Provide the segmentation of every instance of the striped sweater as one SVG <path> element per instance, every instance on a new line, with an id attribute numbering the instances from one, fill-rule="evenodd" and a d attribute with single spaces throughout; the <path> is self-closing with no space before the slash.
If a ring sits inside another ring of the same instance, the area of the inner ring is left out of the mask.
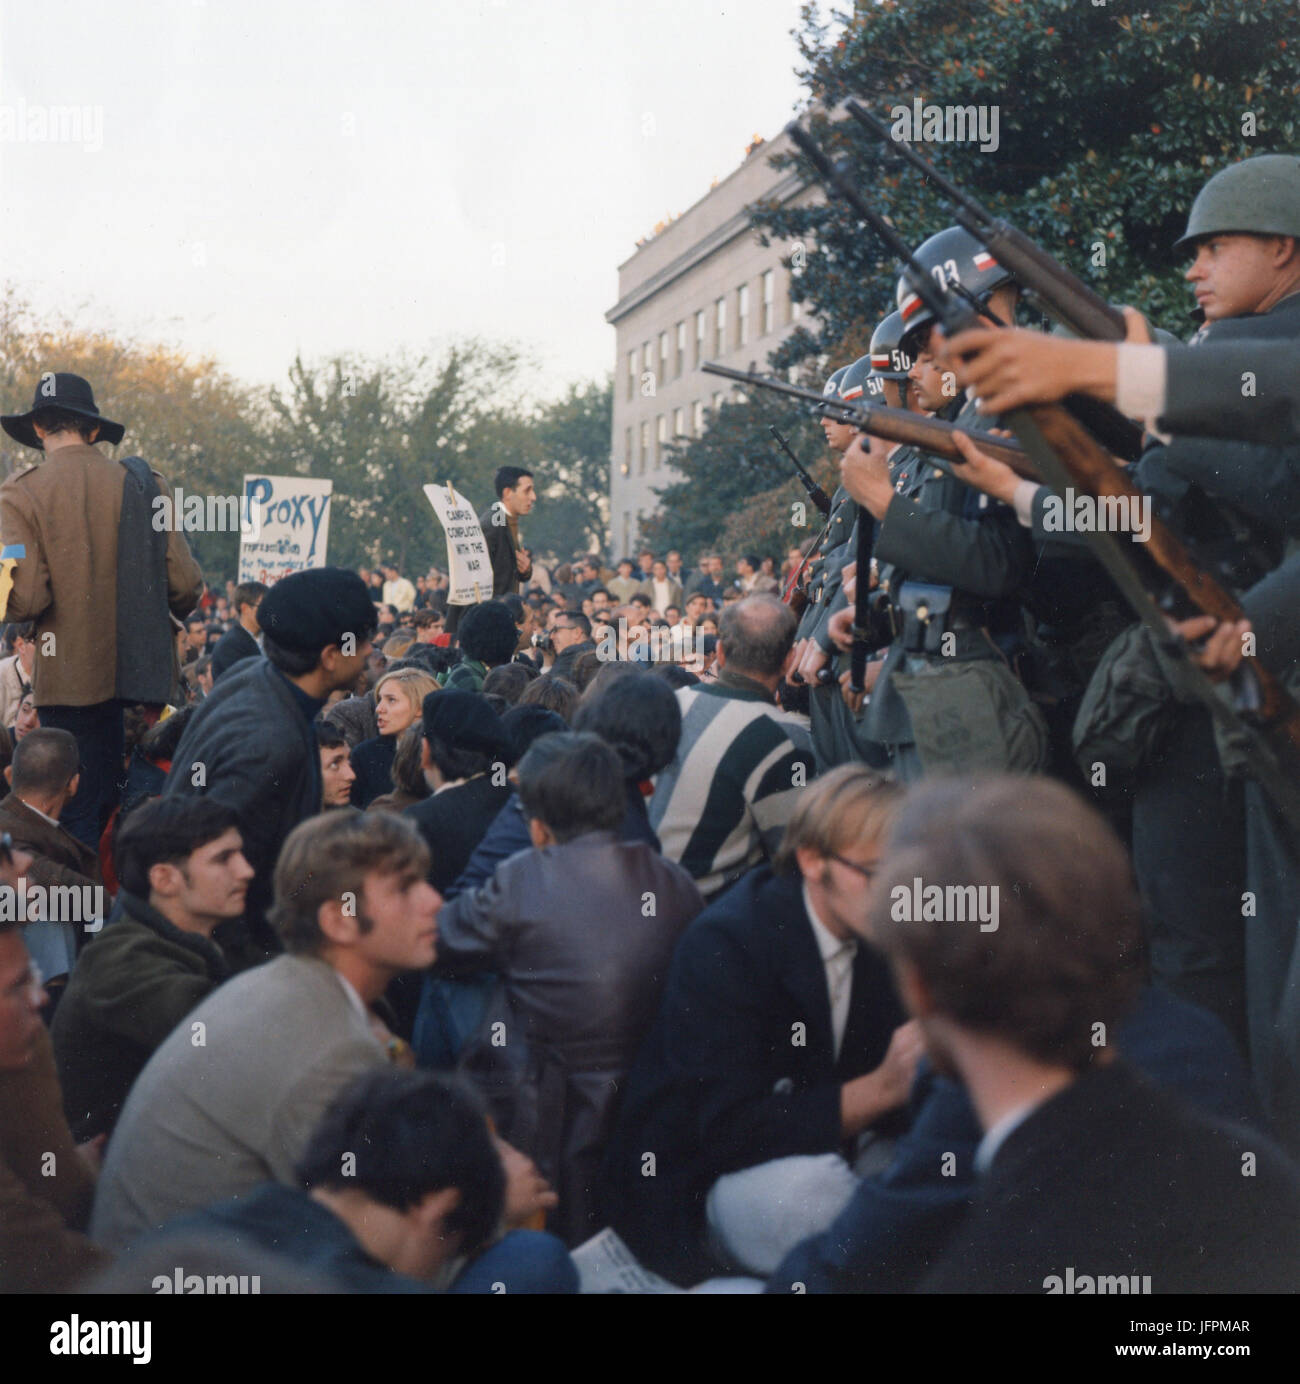
<path id="1" fill-rule="evenodd" d="M 677 693 L 684 723 L 676 757 L 658 776 L 650 808 L 651 823 L 660 839 L 664 857 L 682 865 L 707 899 L 741 874 L 775 852 L 802 786 L 813 779 L 816 769 L 806 722 L 775 707 L 765 688 L 746 678 L 724 675 L 724 682 L 682 688 Z"/>

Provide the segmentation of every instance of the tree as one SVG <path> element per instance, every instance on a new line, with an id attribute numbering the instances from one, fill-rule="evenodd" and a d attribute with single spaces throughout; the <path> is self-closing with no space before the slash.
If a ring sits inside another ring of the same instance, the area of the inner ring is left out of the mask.
<path id="1" fill-rule="evenodd" d="M 537 553 L 548 553 L 560 560 L 574 554 L 604 547 L 609 525 L 609 450 L 612 421 L 612 378 L 571 385 L 562 396 L 541 406 L 528 425 L 539 455 L 535 478 L 540 500 L 528 522 L 527 545 Z"/>

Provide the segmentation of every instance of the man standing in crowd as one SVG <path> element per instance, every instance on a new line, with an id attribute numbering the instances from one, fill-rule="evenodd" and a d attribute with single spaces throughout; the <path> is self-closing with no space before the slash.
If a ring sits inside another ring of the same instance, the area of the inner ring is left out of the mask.
<path id="1" fill-rule="evenodd" d="M 547 671 L 548 675 L 574 681 L 574 665 L 584 653 L 596 651 L 596 646 L 591 636 L 591 623 L 588 617 L 579 612 L 556 612 L 550 631 L 552 649 L 555 655 L 554 662 Z"/>
<path id="2" fill-rule="evenodd" d="M 523 547 L 519 532 L 519 520 L 530 513 L 536 501 L 533 473 L 523 467 L 501 466 L 495 474 L 494 485 L 498 499 L 478 517 L 491 564 L 492 598 L 515 592 L 532 576 L 531 554 Z M 466 606 L 448 606 L 447 629 L 454 634 L 464 616 Z"/>
<path id="3" fill-rule="evenodd" d="M 19 442 L 46 455 L 43 463 L 9 477 L 0 487 L 0 533 L 6 546 L 22 545 L 6 613 L 10 619 L 36 621 L 35 699 L 43 726 L 68 730 L 76 738 L 81 762 L 81 790 L 69 807 L 66 825 L 71 834 L 93 848 L 116 801 L 125 756 L 123 704 L 129 702 L 161 707 L 171 701 L 177 674 L 172 617 L 183 618 L 194 608 L 202 591 L 202 575 L 178 526 L 155 528 L 155 519 L 172 508 L 168 482 L 137 457 L 112 462 L 94 447 L 97 441 L 119 444 L 126 428 L 100 415 L 89 382 L 71 373 L 46 373 L 35 389 L 33 406 L 27 413 L 0 417 L 0 425 Z"/>
<path id="4" fill-rule="evenodd" d="M 258 639 L 261 629 L 258 618 L 258 609 L 269 588 L 260 582 L 245 582 L 236 587 L 234 603 L 238 621 L 221 636 L 212 653 L 212 671 L 214 683 L 230 668 L 245 659 L 262 655 Z"/>
<path id="5" fill-rule="evenodd" d="M 227 675 L 194 714 L 177 748 L 164 790 L 165 795 L 207 795 L 236 809 L 245 854 L 257 874 L 249 889 L 244 937 L 218 937 L 235 967 L 258 962 L 281 950 L 265 916 L 271 897 L 271 879 L 280 848 L 294 826 L 323 809 L 320 758 L 313 722 L 332 690 L 351 687 L 365 664 L 374 627 L 374 607 L 358 575 L 328 566 L 282 577 L 263 600 L 259 611 L 265 659 L 250 660 Z"/>
<path id="6" fill-rule="evenodd" d="M 116 834 L 115 867 L 121 890 L 112 925 L 96 935 L 79 959 L 51 1030 L 69 1124 L 81 1141 L 111 1131 L 131 1086 L 151 1055 L 183 1017 L 228 976 L 226 963 L 211 934 L 219 922 L 242 916 L 252 869 L 244 858 L 234 810 L 208 798 L 150 798 L 126 816 Z"/>
<path id="7" fill-rule="evenodd" d="M 320 754 L 322 785 L 322 806 L 326 810 L 350 805 L 351 786 L 357 776 L 350 759 L 350 748 L 342 731 L 330 721 L 319 720 L 314 723 Z"/>
<path id="8" fill-rule="evenodd" d="M 661 560 L 655 560 L 652 566 L 652 574 L 650 580 L 642 585 L 640 590 L 650 597 L 652 608 L 661 615 L 671 606 L 681 607 L 683 599 L 683 587 L 669 576 L 666 563 Z"/>
<path id="9" fill-rule="evenodd" d="M 815 774 L 809 734 L 797 718 L 776 709 L 775 692 L 790 666 L 796 621 L 789 607 L 771 595 L 750 596 L 728 607 L 721 616 L 718 649 L 719 676 L 714 683 L 678 690 L 683 729 L 676 757 L 658 777 L 649 815 L 666 857 L 684 866 L 707 900 L 776 849 L 801 791 Z"/>
<path id="10" fill-rule="evenodd" d="M 395 563 L 389 562 L 384 567 L 385 580 L 382 589 L 382 602 L 392 605 L 400 616 L 414 609 L 416 595 L 415 588 L 409 580 L 400 574 L 399 569 Z"/>

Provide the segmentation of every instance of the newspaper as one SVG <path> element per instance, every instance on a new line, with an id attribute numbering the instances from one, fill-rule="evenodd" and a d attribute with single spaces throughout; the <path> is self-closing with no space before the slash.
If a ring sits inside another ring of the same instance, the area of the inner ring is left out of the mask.
<path id="1" fill-rule="evenodd" d="M 606 1228 L 570 1253 L 580 1275 L 580 1294 L 632 1293 L 637 1294 L 677 1294 L 685 1291 L 643 1267 L 619 1235 L 612 1228 Z"/>

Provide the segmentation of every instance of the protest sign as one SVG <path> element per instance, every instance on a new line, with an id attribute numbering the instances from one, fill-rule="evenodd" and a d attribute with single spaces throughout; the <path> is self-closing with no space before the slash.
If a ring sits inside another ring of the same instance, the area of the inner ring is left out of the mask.
<path id="1" fill-rule="evenodd" d="M 290 573 L 325 566 L 332 481 L 296 476 L 245 475 L 244 480 L 244 505 L 248 521 L 242 522 L 238 582 L 257 581 L 269 584 Z"/>
<path id="2" fill-rule="evenodd" d="M 490 557 L 476 514 L 467 498 L 456 493 L 450 485 L 442 486 L 427 484 L 422 487 L 444 530 L 447 542 L 449 584 L 448 605 L 470 605 L 491 599 L 493 592 L 493 580 Z"/>

